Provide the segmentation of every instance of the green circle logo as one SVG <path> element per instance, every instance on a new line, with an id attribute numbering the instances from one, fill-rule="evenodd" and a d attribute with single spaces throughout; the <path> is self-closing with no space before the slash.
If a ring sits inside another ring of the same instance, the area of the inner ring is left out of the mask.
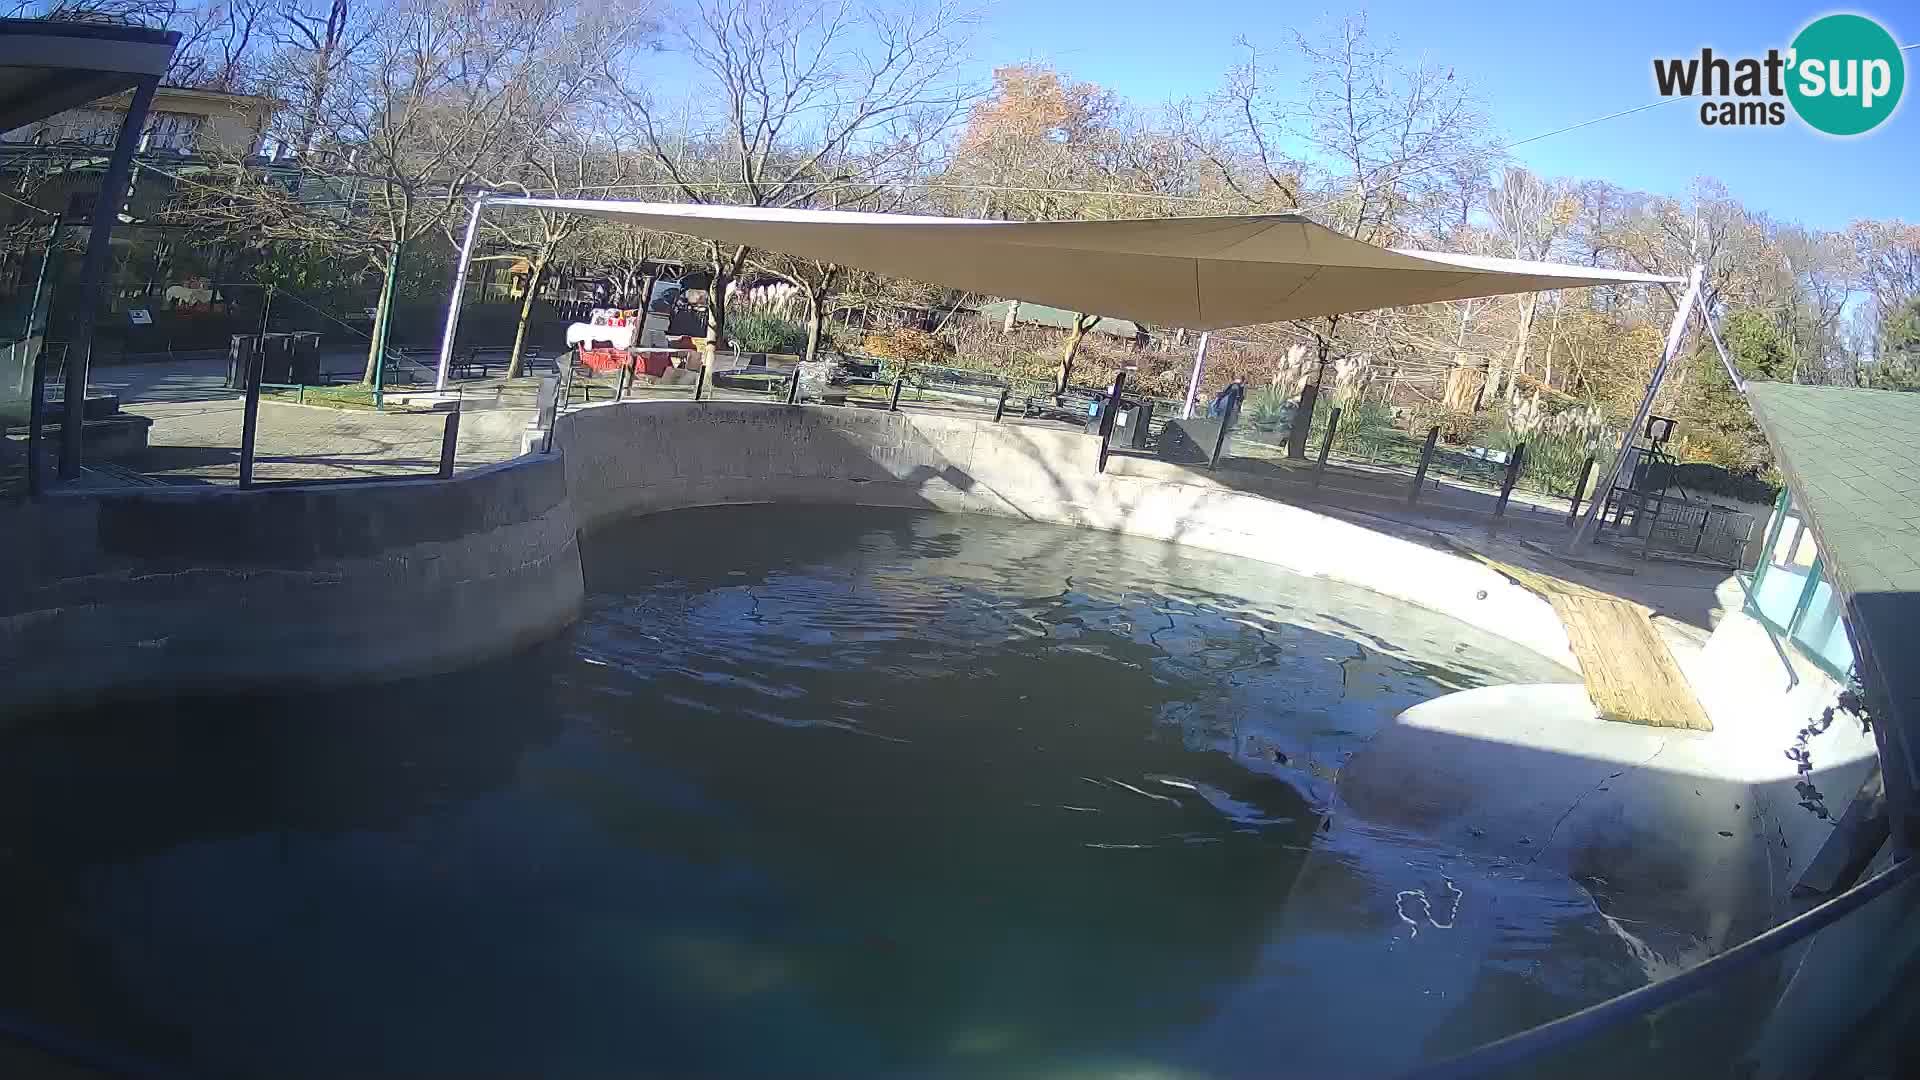
<path id="1" fill-rule="evenodd" d="M 1833 14 L 1815 20 L 1798 33 L 1791 46 L 1787 92 L 1796 113 L 1812 128 L 1830 135 L 1853 136 L 1872 130 L 1893 114 L 1904 88 L 1904 63 L 1901 51 L 1893 36 L 1875 20 L 1855 14 Z"/>

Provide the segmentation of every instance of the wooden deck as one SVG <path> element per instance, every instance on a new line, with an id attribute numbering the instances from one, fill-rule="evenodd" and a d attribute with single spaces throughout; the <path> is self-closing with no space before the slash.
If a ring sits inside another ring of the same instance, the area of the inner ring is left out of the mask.
<path id="1" fill-rule="evenodd" d="M 1548 600 L 1566 628 L 1570 645 L 1579 662 L 1589 695 L 1602 719 L 1639 725 L 1709 731 L 1713 726 L 1667 646 L 1654 627 L 1646 607 L 1544 573 L 1497 560 L 1467 548 L 1466 553 Z"/>

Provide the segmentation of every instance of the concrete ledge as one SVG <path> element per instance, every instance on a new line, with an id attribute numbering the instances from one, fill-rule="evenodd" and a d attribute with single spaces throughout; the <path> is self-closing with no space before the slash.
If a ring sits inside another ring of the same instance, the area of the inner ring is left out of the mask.
<path id="1" fill-rule="evenodd" d="M 568 412 L 555 427 L 556 455 L 533 454 L 455 477 L 358 485 L 262 488 L 139 488 L 67 493 L 5 510 L 4 535 L 25 539 L 0 567 L 0 708 L 65 706 L 130 695 L 270 690 L 452 670 L 553 634 L 574 619 L 584 594 L 577 533 L 620 517 L 716 503 L 793 502 L 909 507 L 1000 515 L 1149 537 L 1267 562 L 1301 574 L 1355 585 L 1462 620 L 1576 670 L 1563 630 L 1548 604 L 1477 563 L 1157 463 L 1150 474 L 1095 473 L 1096 441 L 1077 432 L 929 414 L 757 403 L 669 401 L 607 403 Z"/>
<path id="2" fill-rule="evenodd" d="M 10 675 L 0 686 L 0 708 L 71 706 L 126 696 L 289 689 L 451 670 L 533 643 L 563 629 L 576 615 L 583 593 L 574 522 L 565 497 L 563 465 L 555 458 L 524 458 L 452 479 L 304 488 L 147 488 L 61 494 L 8 510 L 7 531 L 24 539 L 17 557 L 0 564 L 0 664 Z"/>
<path id="3" fill-rule="evenodd" d="M 1190 469 L 1137 459 L 1114 458 L 1106 474 L 1095 473 L 1096 440 L 1076 432 L 931 414 L 734 402 L 652 401 L 603 403 L 573 411 L 558 420 L 555 444 L 567 459 L 567 486 L 582 530 L 628 515 L 723 503 L 804 502 L 928 508 L 1060 523 L 1164 540 L 1267 562 L 1300 574 L 1353 584 L 1460 620 L 1521 645 L 1576 673 L 1578 669 L 1560 622 L 1546 602 L 1478 563 L 1257 494 L 1238 492 Z"/>

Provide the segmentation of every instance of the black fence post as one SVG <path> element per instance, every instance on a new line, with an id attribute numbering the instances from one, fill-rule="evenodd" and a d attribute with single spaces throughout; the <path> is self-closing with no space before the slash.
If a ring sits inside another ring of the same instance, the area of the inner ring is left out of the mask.
<path id="1" fill-rule="evenodd" d="M 697 402 L 702 400 L 703 390 L 705 385 L 706 375 L 706 367 L 703 363 L 696 376 L 696 382 L 693 391 L 693 400 Z"/>
<path id="2" fill-rule="evenodd" d="M 438 475 L 442 479 L 449 479 L 454 475 L 454 470 L 461 411 L 457 408 L 448 413 L 445 420 Z"/>
<path id="3" fill-rule="evenodd" d="M 622 401 L 626 398 L 633 377 L 632 366 L 633 361 L 629 357 L 629 362 L 621 366 L 618 372 L 614 397 L 615 402 Z"/>
<path id="4" fill-rule="evenodd" d="M 1240 407 L 1236 401 L 1228 409 L 1222 420 L 1216 439 L 1208 460 L 1208 469 L 1215 469 L 1226 448 L 1232 425 L 1236 422 Z"/>
<path id="5" fill-rule="evenodd" d="M 1321 484 L 1330 450 L 1342 412 L 1341 408 L 1336 406 L 1331 409 L 1315 468 L 1312 486 L 1317 487 Z"/>
<path id="6" fill-rule="evenodd" d="M 1586 459 L 1572 496 L 1568 520 L 1569 526 L 1576 525 L 1578 518 L 1583 496 L 1595 465 L 1595 459 L 1592 455 Z"/>
<path id="7" fill-rule="evenodd" d="M 1523 442 L 1516 445 L 1510 453 L 1494 513 L 1496 519 L 1504 516 L 1512 492 L 1523 464 L 1526 446 Z"/>
<path id="8" fill-rule="evenodd" d="M 1321 389 L 1319 377 L 1314 383 L 1303 388 L 1294 413 L 1287 440 L 1287 458 L 1296 460 L 1304 459 L 1312 415 L 1315 410 Z M 1324 362 L 1321 371 L 1324 375 Z"/>
<path id="9" fill-rule="evenodd" d="M 1009 389 L 1003 387 L 1000 392 L 994 416 L 994 423 L 1002 422 L 1009 393 Z"/>
<path id="10" fill-rule="evenodd" d="M 43 334 L 40 346 L 35 352 L 32 370 L 31 397 L 29 405 L 29 426 L 27 447 L 28 491 L 30 496 L 38 496 L 42 493 L 44 479 L 43 442 L 43 429 L 45 422 L 45 394 L 47 379 L 46 365 L 49 347 Z"/>
<path id="11" fill-rule="evenodd" d="M 904 375 L 897 375 L 892 386 L 888 407 L 889 412 L 898 410 Z"/>
<path id="12" fill-rule="evenodd" d="M 1126 380 L 1126 371 L 1117 372 L 1111 386 L 1101 418 L 1099 433 L 1100 441 L 1097 463 L 1097 472 L 1104 472 L 1108 457 L 1111 437 Z"/>
<path id="13" fill-rule="evenodd" d="M 1417 471 L 1410 489 L 1407 500 L 1409 505 L 1417 503 L 1440 432 L 1440 427 L 1436 425 L 1431 428 L 1425 441 Z"/>
<path id="14" fill-rule="evenodd" d="M 239 487 L 244 488 L 253 487 L 255 450 L 261 387 L 265 358 L 264 349 L 255 350 L 250 360 L 244 406 L 239 468 Z"/>
<path id="15" fill-rule="evenodd" d="M 790 378 L 786 404 L 795 405 L 799 404 L 800 384 L 800 370 L 796 367 Z"/>

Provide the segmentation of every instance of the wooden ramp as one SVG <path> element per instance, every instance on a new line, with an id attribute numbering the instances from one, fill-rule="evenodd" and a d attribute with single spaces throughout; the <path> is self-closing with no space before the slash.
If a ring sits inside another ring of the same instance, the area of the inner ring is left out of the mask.
<path id="1" fill-rule="evenodd" d="M 1626 723 L 1707 731 L 1713 727 L 1667 646 L 1655 630 L 1645 608 L 1613 597 L 1556 592 L 1546 595 L 1565 626 L 1573 652 L 1579 660 L 1589 694 L 1602 718 Z"/>
<path id="2" fill-rule="evenodd" d="M 1550 575 L 1504 562 L 1470 549 L 1460 549 L 1550 602 L 1564 625 L 1591 698 L 1603 719 L 1640 725 L 1710 731 L 1713 726 L 1667 646 L 1654 627 L 1646 607 Z"/>

